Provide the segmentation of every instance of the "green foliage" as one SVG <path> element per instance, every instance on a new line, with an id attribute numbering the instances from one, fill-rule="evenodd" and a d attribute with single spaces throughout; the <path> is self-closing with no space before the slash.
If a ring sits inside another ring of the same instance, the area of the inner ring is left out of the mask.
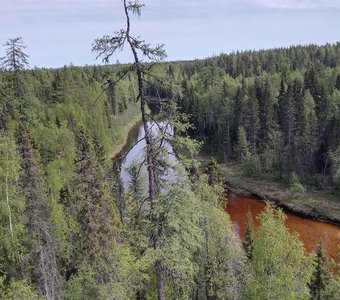
<path id="1" fill-rule="evenodd" d="M 244 172 L 251 176 L 287 178 L 292 174 L 291 191 L 296 197 L 305 197 L 304 180 L 321 177 L 339 186 L 339 162 L 340 106 L 338 57 L 340 45 L 326 45 L 322 47 L 312 46 L 225 54 L 202 61 L 170 63 L 157 66 L 146 77 L 145 94 L 151 99 L 175 99 L 179 108 L 163 108 L 162 118 L 167 118 L 173 131 L 160 137 L 171 140 L 174 150 L 186 169 L 195 175 L 187 179 L 183 168 L 165 160 L 166 148 L 159 151 L 157 171 L 160 176 L 159 193 L 153 202 L 147 200 L 138 181 L 136 168 L 131 172 L 134 182 L 132 192 L 123 196 L 118 168 L 112 168 L 107 159 L 115 148 L 124 142 L 129 125 L 136 121 L 140 106 L 135 103 L 138 93 L 135 75 L 121 76 L 129 66 L 123 65 L 21 70 L 17 77 L 9 71 L 0 70 L 0 195 L 0 231 L 1 273 L 0 290 L 0 299 L 40 299 L 36 292 L 44 293 L 43 282 L 50 284 L 56 274 L 68 279 L 63 292 L 54 294 L 68 299 L 133 299 L 137 293 L 155 300 L 156 266 L 160 266 L 164 280 L 166 297 L 172 299 L 221 299 L 308 299 L 308 289 L 313 269 L 298 239 L 283 227 L 283 214 L 270 207 L 260 217 L 261 226 L 255 236 L 249 224 L 244 251 L 233 230 L 231 220 L 224 212 L 225 202 L 220 171 L 216 161 L 209 163 L 205 175 L 198 178 L 197 154 L 202 143 L 191 140 L 190 135 L 205 141 L 205 149 L 226 160 L 242 160 Z M 322 293 L 324 299 L 339 299 L 339 277 L 330 275 Z M 169 166 L 179 171 L 183 180 L 171 182 L 162 175 Z M 30 281 L 21 281 L 22 273 Z"/>
<path id="2" fill-rule="evenodd" d="M 311 299 L 315 300 L 328 299 L 325 293 L 331 277 L 330 273 L 327 268 L 327 262 L 321 241 L 317 246 L 315 251 L 314 264 L 314 268 L 309 286 L 310 287 Z"/>
<path id="3" fill-rule="evenodd" d="M 259 215 L 260 226 L 257 231 L 254 242 L 253 255 L 250 264 L 251 278 L 247 285 L 246 290 L 245 299 L 309 299 L 309 291 L 308 284 L 310 281 L 312 271 L 310 258 L 305 256 L 303 245 L 296 234 L 289 233 L 284 224 L 285 216 L 282 211 L 276 209 L 269 204 L 267 204 L 265 211 Z"/>
<path id="4" fill-rule="evenodd" d="M 94 272 L 87 265 L 83 264 L 77 271 L 77 273 L 71 276 L 66 285 L 63 295 L 64 299 L 71 300 L 77 300 L 106 299 L 105 292 L 105 287 L 97 283 Z"/>
<path id="5" fill-rule="evenodd" d="M 332 179 L 335 184 L 340 188 L 340 147 L 338 147 L 338 148 L 330 153 L 331 160 L 332 164 Z"/>
<path id="6" fill-rule="evenodd" d="M 196 292 L 199 299 L 239 299 L 243 291 L 244 285 L 246 281 L 246 257 L 243 251 L 241 243 L 236 236 L 230 219 L 223 209 L 221 198 L 223 195 L 223 189 L 218 185 L 212 186 L 208 184 L 206 176 L 201 176 L 198 180 L 195 187 L 196 195 L 200 199 L 202 212 L 201 225 L 204 235 L 204 242 L 199 252 L 198 259 L 199 270 L 197 276 L 197 283 Z"/>
<path id="7" fill-rule="evenodd" d="M 297 174 L 294 171 L 291 175 L 289 184 L 290 186 L 290 190 L 291 194 L 295 197 L 302 197 L 305 195 L 306 191 L 305 187 L 302 185 Z"/>
<path id="8" fill-rule="evenodd" d="M 6 300 L 20 300 L 24 299 L 39 300 L 43 300 L 43 297 L 39 296 L 36 292 L 33 286 L 27 282 L 23 280 L 11 280 L 10 284 L 9 285 L 6 290 L 6 291 L 1 299 Z"/>
<path id="9" fill-rule="evenodd" d="M 190 115 L 195 128 L 189 131 L 191 136 L 205 141 L 204 151 L 228 161 L 242 161 L 245 165 L 245 174 L 262 178 L 286 181 L 292 172 L 296 173 L 303 182 L 307 182 L 312 177 L 320 174 L 329 182 L 333 173 L 330 165 L 331 153 L 339 146 L 338 137 L 340 133 L 339 120 L 339 92 L 337 86 L 339 71 L 336 62 L 339 55 L 339 44 L 320 46 L 302 46 L 262 51 L 248 51 L 222 55 L 201 61 L 178 63 L 183 75 L 182 91 L 176 102 L 182 111 Z M 320 53 L 326 53 L 324 59 L 320 59 Z"/>
<path id="10" fill-rule="evenodd" d="M 25 218 L 24 214 L 25 208 L 25 203 L 22 195 L 18 194 L 16 190 L 16 181 L 20 173 L 20 166 L 17 147 L 14 139 L 9 132 L 0 132 L 0 186 L 1 198 L 5 201 L 1 201 L 0 206 L 0 230 L 2 233 L 2 242 L 0 246 L 2 257 L 6 262 L 8 264 L 13 264 L 12 266 L 18 267 L 16 263 L 21 256 L 25 251 L 25 231 L 24 226 Z"/>
<path id="11" fill-rule="evenodd" d="M 331 300 L 340 298 L 340 278 L 339 273 L 338 275 L 332 276 L 330 277 L 324 293 L 324 299 Z"/>
<path id="12" fill-rule="evenodd" d="M 245 131 L 243 127 L 241 126 L 239 127 L 238 128 L 238 140 L 236 148 L 237 146 L 237 151 L 239 158 L 240 161 L 246 161 L 249 157 L 250 153 L 249 152 L 249 145 L 247 140 Z"/>
<path id="13" fill-rule="evenodd" d="M 211 185 L 218 184 L 222 184 L 223 180 L 223 174 L 220 166 L 216 160 L 215 159 L 211 159 L 206 166 L 204 171 L 208 176 L 208 183 Z"/>
<path id="14" fill-rule="evenodd" d="M 200 212 L 200 204 L 197 198 L 184 183 L 176 186 L 171 187 L 167 193 L 159 196 L 155 205 L 154 211 L 157 216 L 164 220 L 159 229 L 161 232 L 159 243 L 159 248 L 147 250 L 146 259 L 152 262 L 156 261 L 160 261 L 165 275 L 166 282 L 171 290 L 170 299 L 188 299 L 195 284 L 194 280 L 197 268 L 193 258 L 195 252 L 200 249 L 203 237 L 201 229 L 198 225 L 201 217 Z"/>
<path id="15" fill-rule="evenodd" d="M 0 188 L 1 198 L 0 223 L 2 238 L 0 245 L 1 263 L 0 271 L 8 273 L 8 281 L 21 279 L 20 274 L 24 274 L 41 293 L 45 293 L 42 282 L 47 281 L 50 286 L 54 275 L 60 272 L 65 277 L 73 271 L 84 258 L 79 250 L 82 219 L 79 212 L 85 203 L 76 202 L 83 190 L 75 191 L 75 179 L 77 175 L 76 154 L 76 139 L 73 131 L 78 124 L 82 124 L 86 129 L 90 143 L 94 142 L 91 159 L 95 161 L 94 152 L 101 162 L 95 162 L 97 175 L 93 185 L 100 183 L 99 192 L 103 191 L 104 197 L 110 207 L 106 212 L 111 213 L 110 222 L 118 224 L 114 199 L 110 198 L 104 178 L 104 171 L 100 168 L 105 167 L 107 158 L 115 145 L 121 144 L 125 139 L 125 133 L 131 122 L 135 122 L 138 108 L 132 101 L 130 96 L 136 94 L 135 89 L 130 80 L 121 81 L 126 89 L 116 91 L 117 103 L 126 102 L 115 116 L 109 111 L 107 95 L 101 92 L 102 83 L 108 76 L 108 69 L 101 67 L 67 67 L 55 70 L 49 69 L 21 70 L 20 76 L 21 94 L 24 100 L 21 113 L 22 122 L 19 127 L 19 109 L 17 105 L 18 95 L 9 72 L 0 71 L 0 80 L 2 104 L 0 110 Z M 122 250 L 125 246 L 117 249 L 110 246 L 110 257 L 116 261 L 117 271 L 113 271 L 115 267 L 111 267 L 111 271 L 119 277 L 110 279 L 109 287 L 119 283 L 123 286 L 130 286 L 126 282 L 131 277 L 135 278 L 133 285 L 137 285 L 136 280 L 138 267 L 134 262 L 133 255 Z M 126 293 L 133 293 L 134 289 L 125 289 L 121 293 L 121 299 L 126 299 Z M 101 222 L 96 220 L 90 226 L 97 226 Z M 48 265 L 49 271 L 38 273 Z M 121 259 L 120 255 L 128 257 L 128 262 Z M 56 289 L 50 292 L 57 294 L 61 292 Z M 44 238 L 44 243 L 40 243 L 39 236 Z M 123 244 L 114 239 L 113 244 Z M 113 74 L 118 70 L 110 67 Z M 59 262 L 56 266 L 48 262 Z M 105 232 L 97 237 L 109 234 Z M 117 253 L 116 259 L 112 253 Z M 98 273 L 95 281 L 98 283 Z"/>

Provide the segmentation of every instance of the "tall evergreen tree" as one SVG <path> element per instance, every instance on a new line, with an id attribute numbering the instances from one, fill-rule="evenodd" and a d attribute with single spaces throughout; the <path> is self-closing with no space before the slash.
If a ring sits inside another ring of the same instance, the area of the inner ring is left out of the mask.
<path id="1" fill-rule="evenodd" d="M 260 81 L 255 80 L 255 86 L 256 96 L 258 100 L 259 104 L 259 142 L 262 149 L 270 142 L 271 135 L 275 125 L 273 104 L 268 78 L 264 83 L 258 82 Z"/>
<path id="2" fill-rule="evenodd" d="M 238 128 L 237 147 L 236 145 L 237 150 L 236 150 L 240 161 L 244 161 L 248 159 L 250 154 L 249 150 L 249 146 L 245 131 L 242 125 Z"/>
<path id="3" fill-rule="evenodd" d="M 76 160 L 75 164 L 76 170 L 76 175 L 74 179 L 74 189 L 78 221 L 80 224 L 80 233 L 77 238 L 78 242 L 79 252 L 75 253 L 78 257 L 86 258 L 86 262 L 93 268 L 97 277 L 101 283 L 108 283 L 113 274 L 112 266 L 116 263 L 113 257 L 113 253 L 118 237 L 118 230 L 119 222 L 116 214 L 114 202 L 109 196 L 108 189 L 103 178 L 103 172 L 94 155 L 94 150 L 85 131 L 82 127 L 74 128 L 76 149 Z"/>
<path id="4" fill-rule="evenodd" d="M 314 155 L 316 147 L 316 130 L 317 122 L 315 114 L 315 107 L 314 100 L 308 89 L 302 96 L 300 91 L 295 97 L 296 113 L 296 120 L 297 120 L 294 138 L 294 149 L 295 171 L 303 178 L 312 173 L 314 162 Z"/>
<path id="5" fill-rule="evenodd" d="M 35 152 L 33 147 L 31 138 L 27 129 L 24 125 L 20 123 L 17 134 L 17 142 L 21 159 L 21 164 L 22 174 L 21 183 L 26 199 L 26 210 L 27 220 L 26 229 L 30 238 L 31 247 L 30 260 L 34 267 L 33 276 L 33 280 L 37 282 L 40 292 L 48 299 L 54 300 L 59 298 L 60 286 L 60 277 L 55 254 L 53 236 L 53 230 L 50 219 L 50 209 L 47 203 L 44 188 L 43 180 L 41 172 L 35 156 Z"/>
<path id="6" fill-rule="evenodd" d="M 241 126 L 243 126 L 244 120 L 244 95 L 245 97 L 242 87 L 239 87 L 237 90 L 235 98 L 234 117 L 234 122 L 235 136 L 237 137 L 238 128 Z"/>
<path id="7" fill-rule="evenodd" d="M 245 118 L 244 125 L 250 145 L 250 150 L 252 154 L 255 154 L 257 151 L 258 133 L 259 129 L 259 122 L 258 111 L 259 113 L 258 101 L 253 86 L 250 86 L 248 91 L 249 95 L 245 110 Z"/>
<path id="8" fill-rule="evenodd" d="M 327 141 L 325 131 L 327 127 L 328 121 L 328 117 L 330 108 L 329 97 L 327 97 L 325 88 L 324 88 L 314 67 L 306 71 L 304 79 L 304 85 L 306 90 L 309 90 L 314 99 L 315 105 L 315 111 L 317 119 L 317 133 L 318 149 L 316 157 L 316 166 L 319 171 L 325 172 L 325 168 L 327 167 L 327 156 L 326 152 L 327 146 Z"/>
<path id="9" fill-rule="evenodd" d="M 19 99 L 19 112 L 22 113 L 23 109 L 23 105 L 22 101 L 23 95 L 23 91 L 21 78 L 21 74 L 24 69 L 28 66 L 28 55 L 23 50 L 27 47 L 23 43 L 22 37 L 17 37 L 8 40 L 3 46 L 7 47 L 6 48 L 6 56 L 1 58 L 2 64 L 7 70 L 13 74 L 12 79 L 13 77 L 14 90 L 15 88 L 17 98 Z"/>
<path id="10" fill-rule="evenodd" d="M 294 165 L 294 160 L 293 149 L 294 138 L 296 123 L 296 117 L 294 101 L 294 84 L 290 83 L 287 88 L 286 94 L 280 96 L 280 103 L 279 103 L 281 111 L 280 112 L 281 115 L 280 120 L 280 129 L 282 132 L 284 140 L 284 150 L 283 148 L 284 163 L 281 168 L 283 173 L 288 175 L 292 172 Z"/>
<path id="11" fill-rule="evenodd" d="M 325 292 L 330 280 L 330 273 L 327 268 L 327 262 L 322 243 L 320 241 L 317 246 L 315 251 L 314 266 L 314 270 L 312 276 L 311 281 L 309 285 L 311 294 L 311 299 L 314 300 L 320 300 L 327 299 L 325 296 Z"/>

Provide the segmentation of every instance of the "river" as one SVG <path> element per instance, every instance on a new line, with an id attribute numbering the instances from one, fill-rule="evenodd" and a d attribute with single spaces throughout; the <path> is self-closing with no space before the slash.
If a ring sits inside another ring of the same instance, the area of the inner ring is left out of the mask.
<path id="1" fill-rule="evenodd" d="M 297 232 L 305 246 L 305 249 L 309 252 L 313 251 L 319 241 L 322 241 L 324 245 L 325 251 L 329 257 L 339 262 L 340 246 L 340 228 L 330 224 L 301 217 L 289 212 L 285 212 L 287 216 L 285 224 L 289 230 Z M 226 210 L 233 222 L 235 230 L 242 239 L 244 237 L 246 222 L 246 215 L 249 209 L 253 215 L 255 228 L 258 224 L 255 216 L 263 210 L 265 206 L 265 202 L 255 197 L 249 197 L 237 195 L 229 193 L 228 198 L 228 204 Z M 121 175 L 126 189 L 129 184 L 129 178 L 127 170 L 131 163 L 137 159 L 141 160 L 141 156 L 146 143 L 143 140 L 138 143 L 131 149 L 132 146 L 143 137 L 144 133 L 143 126 L 139 124 L 130 129 L 128 141 L 121 154 L 126 154 L 124 159 L 122 162 L 122 170 Z"/>
<path id="2" fill-rule="evenodd" d="M 318 242 L 322 240 L 327 257 L 334 259 L 335 261 L 339 261 L 340 249 L 340 228 L 334 225 L 301 217 L 289 212 L 285 211 L 287 218 L 285 222 L 286 227 L 292 232 L 297 232 L 304 245 L 307 252 L 312 252 L 315 248 Z M 253 217 L 255 229 L 259 225 L 256 216 L 265 209 L 265 202 L 254 197 L 236 195 L 232 193 L 229 193 L 228 198 L 228 204 L 226 210 L 233 222 L 235 230 L 243 240 L 246 228 L 246 216 L 249 209 Z"/>

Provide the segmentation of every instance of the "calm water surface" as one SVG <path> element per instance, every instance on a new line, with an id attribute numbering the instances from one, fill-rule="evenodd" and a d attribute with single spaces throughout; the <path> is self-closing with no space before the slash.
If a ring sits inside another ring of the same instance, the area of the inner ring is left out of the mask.
<path id="1" fill-rule="evenodd" d="M 287 227 L 290 231 L 294 231 L 298 233 L 305 246 L 305 249 L 309 252 L 313 251 L 319 241 L 323 241 L 325 250 L 329 257 L 339 262 L 340 248 L 340 227 L 335 226 L 327 223 L 312 220 L 301 217 L 288 212 L 285 212 L 287 216 L 285 223 Z M 229 193 L 228 198 L 227 212 L 228 212 L 234 224 L 234 228 L 243 240 L 246 227 L 246 217 L 248 210 L 252 213 L 255 227 L 259 225 L 258 221 L 256 220 L 256 216 L 265 209 L 265 202 L 254 197 L 241 196 Z"/>

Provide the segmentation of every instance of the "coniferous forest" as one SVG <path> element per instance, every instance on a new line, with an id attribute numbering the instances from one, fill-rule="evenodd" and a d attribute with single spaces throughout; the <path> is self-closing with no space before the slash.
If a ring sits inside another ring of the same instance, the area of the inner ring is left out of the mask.
<path id="1" fill-rule="evenodd" d="M 227 201 L 224 184 L 225 178 L 217 161 L 242 168 L 244 177 L 263 178 L 281 183 L 293 182 L 300 191 L 306 187 L 329 191 L 340 200 L 340 44 L 312 45 L 224 54 L 201 60 L 152 63 L 166 58 L 162 46 L 153 47 L 131 34 L 130 25 L 134 14 L 140 14 L 142 4 L 123 1 L 128 26 L 111 39 L 106 36 L 95 41 L 92 48 L 104 62 L 109 62 L 113 53 L 127 45 L 134 57 L 134 63 L 77 67 L 71 65 L 56 69 L 30 68 L 22 38 L 9 39 L 4 45 L 6 52 L 0 72 L 0 299 L 67 299 L 71 300 L 100 299 L 246 299 L 340 299 L 340 276 L 338 267 L 326 257 L 321 242 L 312 254 L 306 252 L 299 236 L 285 228 L 285 213 L 270 202 L 258 217 L 259 226 L 255 229 L 252 216 L 248 215 L 246 237 L 241 242 L 225 209 Z M 120 174 L 120 151 L 130 128 L 138 121 L 142 122 L 145 134 L 144 170 L 139 164 L 129 167 L 130 185 L 125 189 Z M 198 156 L 209 157 L 209 162 L 201 165 Z M 170 161 L 168 152 L 172 152 L 176 159 Z M 141 57 L 146 57 L 151 61 L 144 64 Z M 177 176 L 168 177 L 171 169 Z"/>

